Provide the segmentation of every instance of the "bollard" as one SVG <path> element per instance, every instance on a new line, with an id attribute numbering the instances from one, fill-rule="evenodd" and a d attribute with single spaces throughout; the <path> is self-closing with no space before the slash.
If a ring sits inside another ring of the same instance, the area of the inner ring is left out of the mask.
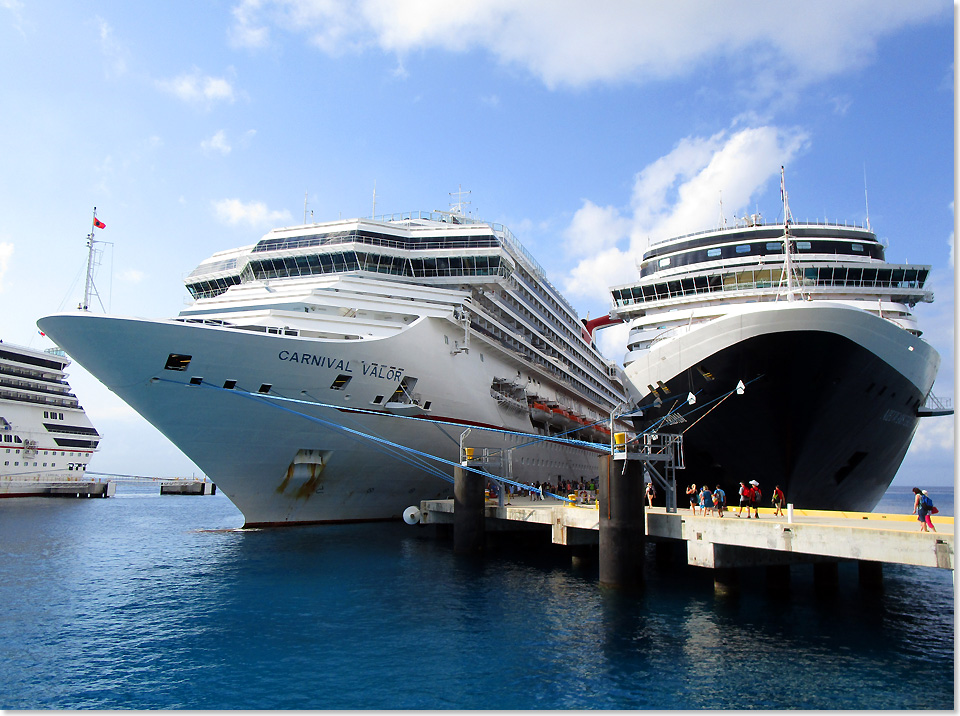
<path id="1" fill-rule="evenodd" d="M 461 554 L 482 554 L 484 543 L 484 475 L 456 466 L 454 472 L 454 552 Z"/>
<path id="2" fill-rule="evenodd" d="M 645 548 L 644 483 L 642 477 L 642 463 L 637 460 L 613 460 L 610 455 L 600 456 L 599 525 L 599 580 L 602 585 L 628 589 L 639 587 L 643 581 L 643 565 Z"/>
<path id="3" fill-rule="evenodd" d="M 793 522 L 793 514 L 794 508 L 793 503 L 787 503 L 787 520 L 788 524 Z"/>

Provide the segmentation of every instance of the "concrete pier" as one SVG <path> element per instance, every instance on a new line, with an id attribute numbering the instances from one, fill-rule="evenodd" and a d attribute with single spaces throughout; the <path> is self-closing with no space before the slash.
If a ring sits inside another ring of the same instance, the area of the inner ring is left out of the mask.
<path id="1" fill-rule="evenodd" d="M 212 495 L 216 494 L 216 486 L 213 482 L 197 480 L 184 480 L 186 481 L 167 482 L 161 483 L 160 490 L 160 495 Z"/>
<path id="2" fill-rule="evenodd" d="M 29 497 L 103 498 L 112 497 L 116 491 L 116 484 L 112 482 L 80 481 L 51 482 L 27 481 L 23 482 L 5 481 L 0 484 L 0 498 Z"/>
<path id="3" fill-rule="evenodd" d="M 792 523 L 785 516 L 776 518 L 770 508 L 760 508 L 760 520 L 738 519 L 729 512 L 725 518 L 693 516 L 687 509 L 673 514 L 657 507 L 644 510 L 645 536 L 648 541 L 669 543 L 686 550 L 688 564 L 714 569 L 837 562 L 841 560 L 909 565 L 953 570 L 954 566 L 954 520 L 949 517 L 934 517 L 937 533 L 919 532 L 916 516 L 863 513 L 794 510 Z M 482 505 L 487 530 L 541 529 L 545 540 L 564 545 L 598 545 L 600 540 L 601 506 L 571 507 L 555 499 L 536 501 L 514 496 L 512 506 L 499 507 L 493 500 Z M 428 524 L 453 524 L 453 500 L 421 501 L 421 522 Z"/>

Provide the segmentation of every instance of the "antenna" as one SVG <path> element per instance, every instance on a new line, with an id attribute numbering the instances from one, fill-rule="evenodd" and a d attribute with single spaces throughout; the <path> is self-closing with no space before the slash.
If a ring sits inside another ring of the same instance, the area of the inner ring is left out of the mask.
<path id="1" fill-rule="evenodd" d="M 303 223 L 306 224 L 307 209 L 308 201 L 307 202 L 308 196 L 308 194 L 305 190 L 304 205 L 304 216 Z"/>
<path id="2" fill-rule="evenodd" d="M 726 228 L 726 220 L 724 216 L 722 202 L 722 190 L 720 190 L 719 195 L 719 211 L 718 228 Z"/>
<path id="3" fill-rule="evenodd" d="M 464 206 L 469 205 L 470 201 L 464 202 L 463 200 L 463 196 L 472 193 L 471 191 L 462 191 L 462 185 L 458 184 L 458 191 L 448 193 L 451 197 L 456 196 L 456 201 L 450 203 L 450 208 L 452 213 L 461 214 L 462 216 Z"/>
<path id="4" fill-rule="evenodd" d="M 373 199 L 372 214 L 371 219 L 375 218 L 376 214 L 376 179 L 374 183 L 373 195 Z"/>

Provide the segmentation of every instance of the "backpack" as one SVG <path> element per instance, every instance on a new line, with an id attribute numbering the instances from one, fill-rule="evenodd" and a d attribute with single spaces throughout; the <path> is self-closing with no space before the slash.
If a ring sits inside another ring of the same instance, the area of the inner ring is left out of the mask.
<path id="1" fill-rule="evenodd" d="M 752 501 L 754 504 L 758 504 L 761 502 L 761 498 L 762 494 L 760 489 L 758 486 L 754 486 L 752 494 Z"/>
<path id="2" fill-rule="evenodd" d="M 931 498 L 927 495 L 921 493 L 920 498 L 920 505 L 929 510 L 933 508 L 933 503 Z"/>

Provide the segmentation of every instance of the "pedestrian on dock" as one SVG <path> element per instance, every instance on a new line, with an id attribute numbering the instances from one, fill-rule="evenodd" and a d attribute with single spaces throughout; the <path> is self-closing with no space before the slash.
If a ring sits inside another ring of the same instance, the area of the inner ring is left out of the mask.
<path id="1" fill-rule="evenodd" d="M 698 501 L 698 497 L 697 486 L 694 484 L 690 484 L 686 489 L 686 493 L 689 497 L 691 510 L 695 516 Z"/>
<path id="2" fill-rule="evenodd" d="M 776 485 L 772 497 L 772 503 L 775 508 L 775 516 L 783 516 L 782 508 L 785 503 L 785 497 L 779 485 Z"/>
<path id="3" fill-rule="evenodd" d="M 741 481 L 739 488 L 739 506 L 737 516 L 739 518 L 745 505 L 747 506 L 748 516 L 749 519 L 749 500 L 747 496 L 747 491 L 746 484 Z"/>
<path id="4" fill-rule="evenodd" d="M 653 485 L 652 481 L 646 483 L 645 491 L 645 495 L 647 499 L 649 507 L 653 506 L 652 504 L 653 500 L 656 496 L 654 485 Z"/>
<path id="5" fill-rule="evenodd" d="M 762 496 L 759 484 L 756 480 L 751 480 L 749 484 L 751 485 L 750 502 L 754 510 L 754 518 L 759 519 L 758 509 Z M 749 515 L 749 505 L 748 507 L 748 517 Z"/>
<path id="6" fill-rule="evenodd" d="M 705 517 L 708 513 L 712 513 L 714 508 L 713 497 L 712 492 L 705 483 L 702 487 L 700 494 L 700 501 L 701 515 Z"/>
<path id="7" fill-rule="evenodd" d="M 931 514 L 939 511 L 934 505 L 931 499 L 926 492 L 921 490 L 920 488 L 914 487 L 915 501 L 913 512 L 918 515 L 918 519 L 921 523 L 921 527 L 920 531 L 936 531 L 931 519 Z"/>
<path id="8" fill-rule="evenodd" d="M 714 505 L 717 511 L 718 516 L 722 518 L 726 507 L 726 495 L 718 483 L 713 493 Z"/>

